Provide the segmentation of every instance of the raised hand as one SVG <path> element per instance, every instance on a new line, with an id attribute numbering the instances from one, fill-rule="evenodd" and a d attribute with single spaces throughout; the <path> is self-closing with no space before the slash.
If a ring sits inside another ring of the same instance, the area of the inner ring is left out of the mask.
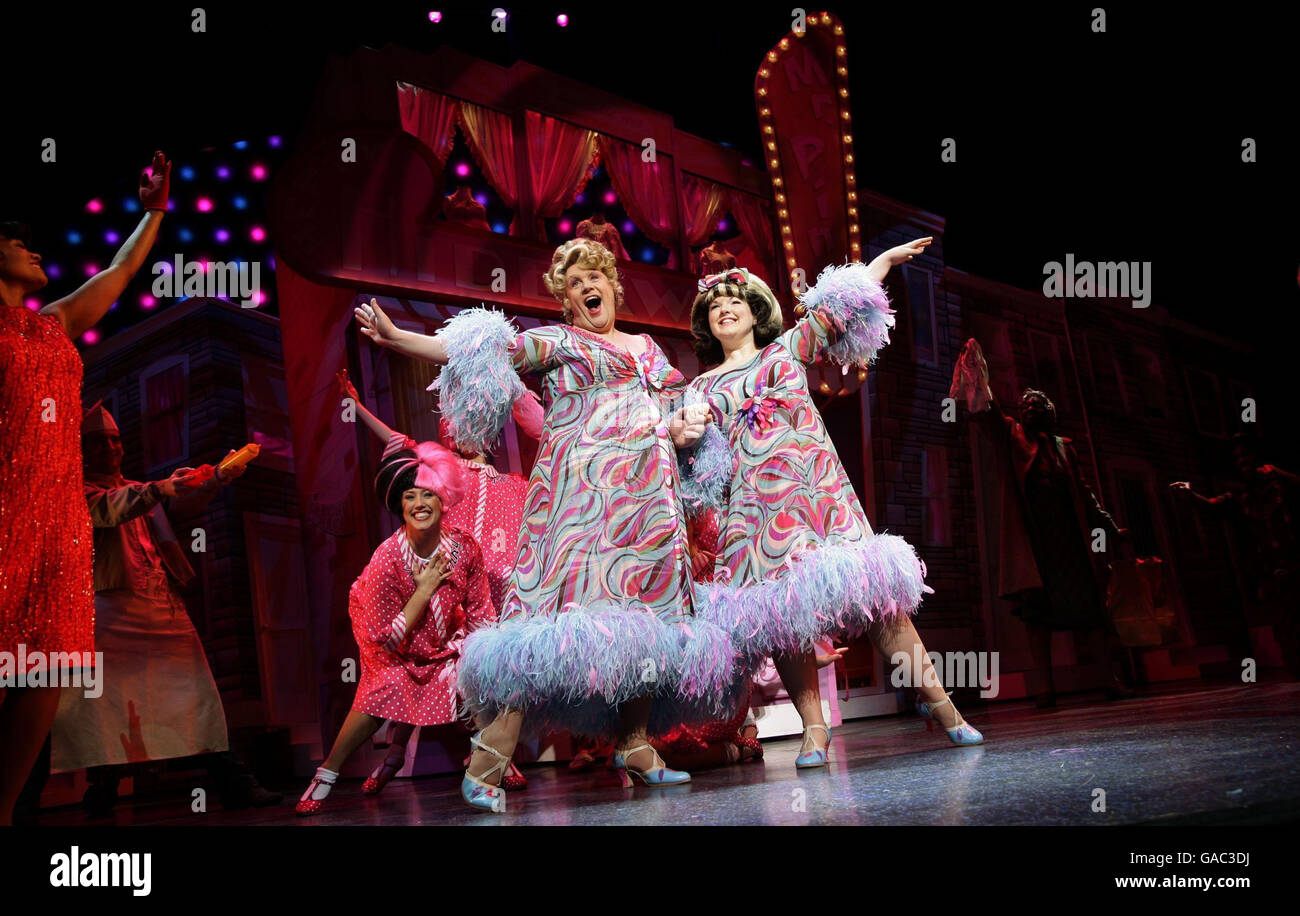
<path id="1" fill-rule="evenodd" d="M 171 164 L 161 151 L 156 151 L 149 169 L 141 171 L 139 179 L 139 197 L 146 210 L 165 211 L 168 199 Z"/>
<path id="2" fill-rule="evenodd" d="M 878 256 L 885 259 L 892 266 L 910 261 L 915 257 L 924 253 L 925 249 L 934 241 L 933 237 L 923 237 L 887 250 Z"/>
<path id="3" fill-rule="evenodd" d="M 360 327 L 361 332 L 379 346 L 390 346 L 397 338 L 399 330 L 378 305 L 377 301 L 372 298 L 369 303 L 354 309 L 354 315 Z"/>
<path id="4" fill-rule="evenodd" d="M 360 399 L 356 388 L 350 380 L 347 369 L 345 368 L 336 373 L 336 380 L 339 386 L 338 396 L 341 398 L 347 397 L 351 398 L 354 402 L 359 403 Z"/>

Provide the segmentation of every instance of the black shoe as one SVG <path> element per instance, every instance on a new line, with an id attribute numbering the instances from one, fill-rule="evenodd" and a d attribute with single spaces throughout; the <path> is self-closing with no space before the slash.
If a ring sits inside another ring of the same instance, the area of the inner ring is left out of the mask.
<path id="1" fill-rule="evenodd" d="M 82 806 L 92 818 L 112 817 L 115 804 L 118 800 L 117 786 L 98 783 L 91 783 L 82 799 Z"/>
<path id="2" fill-rule="evenodd" d="M 282 794 L 269 791 L 256 782 L 252 777 L 248 776 L 235 782 L 222 797 L 223 808 L 230 810 L 240 810 L 250 807 L 269 807 L 280 803 L 284 800 Z"/>
<path id="3" fill-rule="evenodd" d="M 1133 698 L 1138 695 L 1135 690 L 1120 682 L 1116 681 L 1104 688 L 1105 698 L 1109 701 Z"/>

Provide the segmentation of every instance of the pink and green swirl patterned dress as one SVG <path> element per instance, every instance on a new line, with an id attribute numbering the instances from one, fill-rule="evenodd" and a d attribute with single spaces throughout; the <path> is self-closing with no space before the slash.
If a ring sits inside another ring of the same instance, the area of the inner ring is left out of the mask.
<path id="1" fill-rule="evenodd" d="M 827 635 L 856 635 L 874 620 L 914 613 L 925 591 L 924 569 L 911 546 L 900 537 L 873 533 L 810 393 L 805 365 L 827 357 L 846 364 L 867 364 L 888 338 L 886 330 L 894 322 L 882 289 L 873 283 L 869 296 L 849 297 L 850 307 L 810 307 L 807 316 L 759 352 L 749 364 L 692 381 L 690 400 L 707 399 L 731 448 L 732 472 L 721 521 L 714 585 L 708 588 L 706 617 L 731 632 L 736 643 L 750 658 L 812 650 L 814 640 Z M 881 325 L 869 347 L 848 339 L 856 327 L 871 319 Z"/>
<path id="2" fill-rule="evenodd" d="M 735 701 L 741 685 L 734 675 L 736 653 L 726 632 L 696 618 L 683 511 L 679 497 L 676 451 L 669 436 L 668 421 L 685 391 L 685 380 L 647 335 L 644 352 L 637 357 L 600 336 L 564 325 L 525 331 L 508 349 L 515 370 L 541 374 L 545 419 L 525 501 L 515 565 L 498 626 L 478 631 L 466 640 L 460 677 L 461 694 L 470 710 L 491 715 L 505 707 L 525 708 L 530 728 L 557 727 L 579 734 L 606 735 L 615 732 L 618 704 L 652 692 L 656 697 L 650 727 L 709 720 Z"/>

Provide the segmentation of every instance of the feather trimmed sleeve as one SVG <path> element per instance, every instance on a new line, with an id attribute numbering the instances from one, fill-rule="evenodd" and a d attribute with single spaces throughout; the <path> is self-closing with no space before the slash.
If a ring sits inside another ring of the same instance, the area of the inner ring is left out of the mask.
<path id="1" fill-rule="evenodd" d="M 448 362 L 430 388 L 438 393 L 442 412 L 450 425 L 453 439 L 464 449 L 486 452 L 495 444 L 515 402 L 526 390 L 516 373 L 514 355 L 518 333 L 503 313 L 483 308 L 466 309 L 449 319 L 437 333 L 447 349 Z"/>
<path id="2" fill-rule="evenodd" d="M 844 367 L 854 366 L 864 368 L 874 361 L 880 349 L 889 343 L 889 331 L 895 326 L 895 313 L 881 284 L 872 279 L 865 264 L 852 263 L 824 268 L 814 285 L 805 292 L 800 302 L 808 314 L 780 338 L 795 357 L 810 364 L 823 356 Z"/>

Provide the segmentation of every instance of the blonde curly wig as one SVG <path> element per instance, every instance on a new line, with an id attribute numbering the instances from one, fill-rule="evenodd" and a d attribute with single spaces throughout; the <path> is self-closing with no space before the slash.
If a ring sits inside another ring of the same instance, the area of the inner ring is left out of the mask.
<path id="1" fill-rule="evenodd" d="M 549 270 L 543 276 L 543 281 L 550 292 L 561 304 L 566 322 L 571 321 L 571 313 L 566 294 L 566 272 L 575 264 L 582 269 L 598 269 L 607 276 L 614 291 L 616 311 L 622 308 L 624 300 L 624 292 L 619 280 L 614 254 L 603 245 L 592 240 L 579 238 L 564 243 L 555 250 Z"/>

